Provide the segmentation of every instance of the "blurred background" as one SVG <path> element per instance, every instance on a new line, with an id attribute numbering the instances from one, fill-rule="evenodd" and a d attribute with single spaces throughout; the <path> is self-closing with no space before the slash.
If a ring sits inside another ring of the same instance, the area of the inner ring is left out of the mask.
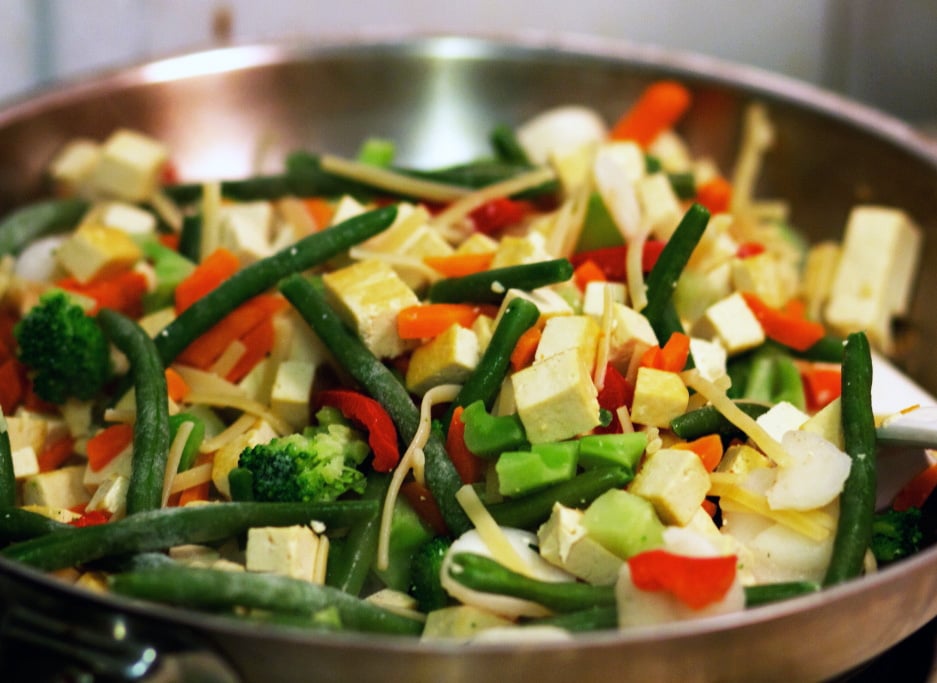
<path id="1" fill-rule="evenodd" d="M 515 30 L 592 34 L 692 51 L 775 71 L 837 91 L 910 121 L 931 127 L 937 120 L 937 2 L 933 0 L 757 0 L 590 0 L 529 2 L 494 0 L 449 3 L 438 0 L 75 0 L 0 0 L 0 101 L 17 98 L 31 90 L 57 80 L 192 49 L 286 37 L 345 34 L 397 26 L 440 32 L 502 33 Z"/>

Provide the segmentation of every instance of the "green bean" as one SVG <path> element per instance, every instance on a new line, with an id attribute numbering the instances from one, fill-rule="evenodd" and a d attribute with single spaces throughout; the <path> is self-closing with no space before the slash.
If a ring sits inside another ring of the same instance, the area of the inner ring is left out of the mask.
<path id="1" fill-rule="evenodd" d="M 671 420 L 671 428 L 677 436 L 688 441 L 713 433 L 719 434 L 725 441 L 742 435 L 742 431 L 721 414 L 713 405 L 707 405 L 684 414 Z M 737 407 L 752 418 L 756 418 L 768 411 L 769 406 L 762 403 L 743 401 L 733 401 Z"/>
<path id="2" fill-rule="evenodd" d="M 179 254 L 187 258 L 194 263 L 199 263 L 201 260 L 202 216 L 199 212 L 184 217 L 177 250 Z"/>
<path id="3" fill-rule="evenodd" d="M 68 530 L 73 528 L 65 524 L 51 519 L 45 516 L 25 509 L 14 507 L 10 507 L 0 510 L 0 543 L 24 540 L 44 535 L 55 531 Z"/>
<path id="4" fill-rule="evenodd" d="M 783 582 L 751 585 L 744 588 L 746 607 L 752 607 L 802 596 L 819 590 L 820 586 L 816 582 L 802 581 L 792 581 L 790 582 Z"/>
<path id="5" fill-rule="evenodd" d="M 110 588 L 117 593 L 134 597 L 190 607 L 205 608 L 214 610 L 239 606 L 273 611 L 278 613 L 308 615 L 330 608 L 337 609 L 343 627 L 359 631 L 400 635 L 419 635 L 422 630 L 422 622 L 390 611 L 337 589 L 282 575 L 227 571 L 177 566 L 152 569 L 115 575 L 109 579 Z"/>
<path id="6" fill-rule="evenodd" d="M 0 409 L 0 509 L 15 507 L 16 500 L 16 483 L 7 420 Z"/>
<path id="7" fill-rule="evenodd" d="M 522 497 L 488 505 L 488 510 L 497 522 L 503 526 L 519 528 L 531 528 L 547 520 L 556 502 L 571 507 L 583 507 L 609 489 L 624 486 L 632 480 L 633 474 L 623 467 L 597 467 L 583 472 L 568 480 Z"/>
<path id="8" fill-rule="evenodd" d="M 375 501 L 336 501 L 311 503 L 217 503 L 209 505 L 162 509 L 139 513 L 105 524 L 66 529 L 12 545 L 0 551 L 0 555 L 43 570 L 55 570 L 117 555 L 146 552 L 188 543 L 204 543 L 222 540 L 256 526 L 289 526 L 318 520 L 330 527 L 343 527 L 364 515 L 373 515 L 377 507 Z"/>
<path id="9" fill-rule="evenodd" d="M 618 611 L 616 606 L 595 606 L 547 617 L 535 619 L 525 622 L 524 626 L 530 627 L 541 626 L 551 626 L 561 628 L 574 633 L 578 633 L 614 629 L 618 627 Z"/>
<path id="10" fill-rule="evenodd" d="M 129 359 L 134 388 L 136 411 L 133 434 L 133 450 L 131 474 L 127 492 L 127 515 L 161 508 L 167 458 L 170 445 L 170 430 L 167 387 L 163 366 L 154 342 L 138 324 L 122 314 L 110 309 L 102 309 L 97 316 L 97 320 L 108 337 Z"/>
<path id="11" fill-rule="evenodd" d="M 798 357 L 813 361 L 838 363 L 842 362 L 844 340 L 839 337 L 831 335 L 827 335 L 806 350 L 802 352 L 791 351 Z"/>
<path id="12" fill-rule="evenodd" d="M 526 152 L 516 136 L 516 132 L 511 126 L 504 124 L 499 124 L 492 129 L 489 138 L 492 147 L 498 160 L 510 164 L 515 164 L 523 166 L 530 166 L 530 160 Z"/>
<path id="13" fill-rule="evenodd" d="M 499 304 L 509 289 L 532 290 L 536 288 L 569 280 L 573 274 L 573 266 L 569 260 L 561 258 L 500 268 L 491 269 L 460 277 L 438 280 L 429 287 L 427 297 L 430 301 L 440 303 L 458 303 L 463 302 Z"/>
<path id="14" fill-rule="evenodd" d="M 23 248 L 36 239 L 73 228 L 89 208 L 89 201 L 77 198 L 67 198 L 42 201 L 19 208 L 4 218 L 0 225 L 0 255 L 12 254 L 17 255 Z"/>
<path id="15" fill-rule="evenodd" d="M 234 467 L 228 474 L 228 480 L 231 496 L 231 500 L 238 502 L 249 502 L 254 500 L 253 487 L 253 472 L 247 468 L 239 467 Z"/>
<path id="16" fill-rule="evenodd" d="M 327 584 L 352 595 L 359 595 L 365 583 L 376 554 L 380 530 L 381 516 L 378 510 L 374 515 L 357 520 L 350 530 L 343 542 L 341 549 L 334 558 L 330 553 Z M 390 476 L 374 473 L 369 476 L 362 498 L 366 500 L 383 501 L 389 487 Z"/>
<path id="17" fill-rule="evenodd" d="M 858 576 L 862 570 L 864 558 L 871 538 L 876 496 L 876 433 L 871 401 L 872 363 L 869 344 L 864 332 L 850 334 L 847 338 L 843 354 L 841 404 L 845 450 L 852 460 L 852 465 L 840 497 L 840 513 L 830 561 L 823 583 L 826 587 Z"/>
<path id="18" fill-rule="evenodd" d="M 510 364 L 510 356 L 521 335 L 538 321 L 540 313 L 536 305 L 528 300 L 519 297 L 511 300 L 505 308 L 486 348 L 472 373 L 462 386 L 447 412 L 443 422 L 446 428 L 450 425 L 452 412 L 456 406 L 465 407 L 478 400 L 484 401 L 486 409 L 490 410 L 499 391 Z"/>
<path id="19" fill-rule="evenodd" d="M 359 215 L 329 229 L 314 233 L 279 251 L 244 268 L 193 304 L 156 335 L 155 342 L 163 363 L 167 365 L 193 341 L 246 300 L 269 289 L 285 276 L 311 268 L 337 255 L 352 246 L 386 229 L 396 217 L 396 207 L 388 206 Z"/>
<path id="20" fill-rule="evenodd" d="M 301 275 L 297 274 L 284 279 L 279 286 L 281 291 L 332 353 L 338 363 L 364 388 L 367 393 L 384 406 L 397 428 L 401 439 L 407 444 L 412 440 L 420 424 L 420 412 L 402 383 L 363 343 L 357 335 L 346 327 L 337 314 L 326 301 L 321 282 L 314 283 Z M 462 482 L 447 453 L 438 430 L 432 430 L 424 447 L 426 482 L 438 505 L 450 532 L 457 535 L 470 528 L 471 524 L 455 497 L 456 492 L 461 488 Z"/>
<path id="21" fill-rule="evenodd" d="M 695 175 L 691 172 L 676 172 L 667 174 L 670 185 L 677 197 L 682 200 L 691 200 L 696 196 L 697 190 L 695 180 Z"/>
<path id="22" fill-rule="evenodd" d="M 642 312 L 648 320 L 662 342 L 669 338 L 669 329 L 663 328 L 658 332 L 671 301 L 676 284 L 691 255 L 707 226 L 710 214 L 706 208 L 699 204 L 693 204 L 687 211 L 674 232 L 664 247 L 657 261 L 647 277 L 647 304 Z"/>
<path id="23" fill-rule="evenodd" d="M 479 554 L 459 552 L 450 557 L 447 570 L 450 578 L 471 589 L 482 592 L 509 596 L 538 603 L 556 612 L 574 612 L 594 607 L 615 606 L 615 586 L 592 585 L 573 581 L 557 582 L 538 580 L 510 570 L 491 558 Z"/>

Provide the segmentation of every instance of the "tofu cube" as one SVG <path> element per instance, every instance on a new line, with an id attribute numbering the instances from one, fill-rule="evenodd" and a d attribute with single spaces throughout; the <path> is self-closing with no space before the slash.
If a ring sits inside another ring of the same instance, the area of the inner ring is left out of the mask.
<path id="1" fill-rule="evenodd" d="M 498 247 L 498 242 L 484 233 L 478 232 L 474 232 L 463 241 L 456 248 L 455 253 L 464 254 L 481 254 L 494 253 Z"/>
<path id="2" fill-rule="evenodd" d="M 407 204 L 399 204 L 397 217 L 393 224 L 383 232 L 370 239 L 363 245 L 365 249 L 396 254 L 403 254 L 410 258 L 421 262 L 425 256 L 445 256 L 453 253 L 454 249 L 442 236 L 439 232 L 429 225 L 430 214 L 424 207 Z M 408 286 L 416 290 L 428 284 L 429 280 L 425 268 L 394 263 L 393 268 Z"/>
<path id="3" fill-rule="evenodd" d="M 713 382 L 727 374 L 727 354 L 725 348 L 719 343 L 692 337 L 690 341 L 690 351 L 695 365 L 704 379 Z"/>
<path id="4" fill-rule="evenodd" d="M 891 348 L 891 318 L 907 313 L 913 281 L 916 277 L 921 251 L 922 232 L 905 213 L 897 209 L 875 206 L 861 206 L 853 209 L 847 222 L 841 255 L 825 313 L 826 321 L 842 335 L 861 330 L 866 330 L 872 343 L 886 350 Z"/>
<path id="5" fill-rule="evenodd" d="M 274 223 L 274 210 L 272 205 L 264 200 L 221 205 L 219 217 L 220 229 L 219 246 L 226 248 L 239 257 L 241 263 L 247 265 L 268 256 L 272 251 L 270 241 Z"/>
<path id="6" fill-rule="evenodd" d="M 84 472 L 82 481 L 86 491 L 93 493 L 102 485 L 114 476 L 122 476 L 129 479 L 132 471 L 132 445 L 128 445 L 122 452 L 115 457 L 106 465 L 98 470 L 93 470 L 89 467 L 83 467 Z"/>
<path id="7" fill-rule="evenodd" d="M 108 227 L 119 229 L 125 232 L 129 235 L 141 237 L 154 234 L 157 226 L 156 217 L 150 212 L 128 203 L 122 202 L 110 202 L 103 209 L 97 217 L 100 223 Z"/>
<path id="8" fill-rule="evenodd" d="M 553 289 L 548 286 L 529 291 L 517 289 L 511 289 L 506 292 L 495 320 L 496 325 L 507 306 L 513 298 L 525 298 L 536 305 L 541 315 L 541 320 L 560 315 L 572 315 L 574 311 L 569 302 Z"/>
<path id="9" fill-rule="evenodd" d="M 371 352 L 380 358 L 394 358 L 416 345 L 413 341 L 401 339 L 397 332 L 397 316 L 402 309 L 419 304 L 418 297 L 386 262 L 370 258 L 323 275 L 328 297 L 346 323 L 354 329 Z"/>
<path id="10" fill-rule="evenodd" d="M 775 440 L 780 441 L 787 431 L 797 430 L 808 421 L 809 416 L 789 402 L 782 401 L 757 418 L 756 422 Z"/>
<path id="11" fill-rule="evenodd" d="M 319 539 L 309 526 L 298 526 L 286 527 L 256 527 L 248 530 L 246 553 L 246 567 L 248 571 L 278 574 L 311 582 L 315 569 L 319 543 Z"/>
<path id="12" fill-rule="evenodd" d="M 523 237 L 507 235 L 502 238 L 492 260 L 490 267 L 492 269 L 538 262 L 548 260 L 553 257 L 546 250 L 544 240 L 540 233 L 532 232 Z"/>
<path id="13" fill-rule="evenodd" d="M 83 482 L 85 465 L 73 465 L 46 472 L 36 474 L 26 479 L 23 486 L 23 499 L 24 505 L 36 505 L 54 508 L 70 509 L 88 503 L 90 499 L 90 495 Z"/>
<path id="14" fill-rule="evenodd" d="M 39 466 L 36 452 L 31 446 L 28 446 L 11 451 L 11 458 L 13 466 L 14 476 L 16 480 L 21 480 L 39 473 Z"/>
<path id="15" fill-rule="evenodd" d="M 347 220 L 363 213 L 367 210 L 365 206 L 349 195 L 344 195 L 339 200 L 332 215 L 331 221 L 331 225 L 336 225 Z"/>
<path id="16" fill-rule="evenodd" d="M 422 640 L 470 641 L 483 631 L 489 629 L 515 626 L 514 621 L 498 615 L 491 611 L 468 605 L 457 605 L 433 610 L 427 616 L 424 628 L 421 635 Z"/>
<path id="17" fill-rule="evenodd" d="M 278 365 L 270 395 L 270 408 L 298 431 L 309 424 L 309 401 L 317 366 L 310 362 L 291 360 L 285 360 Z"/>
<path id="18" fill-rule="evenodd" d="M 642 177 L 634 185 L 643 214 L 643 219 L 654 237 L 663 240 L 669 240 L 684 214 L 667 174 L 659 172 Z"/>
<path id="19" fill-rule="evenodd" d="M 84 284 L 97 278 L 106 277 L 128 269 L 140 260 L 142 252 L 127 233 L 119 229 L 94 223 L 88 223 L 79 227 L 61 246 L 57 252 L 58 262 L 68 273 Z"/>
<path id="20" fill-rule="evenodd" d="M 684 526 L 691 521 L 705 498 L 710 486 L 709 476 L 698 455 L 689 450 L 664 448 L 648 455 L 629 487 L 629 491 L 650 501 L 661 520 L 666 524 Z"/>
<path id="21" fill-rule="evenodd" d="M 556 502 L 549 518 L 538 530 L 538 540 L 541 556 L 549 562 L 565 570 L 586 582 L 597 585 L 613 585 L 624 561 L 586 534 L 586 529 L 581 525 L 582 511 L 566 507 Z"/>
<path id="22" fill-rule="evenodd" d="M 596 349 L 600 333 L 600 328 L 593 318 L 583 315 L 559 316 L 548 319 L 545 324 L 535 354 L 535 362 L 540 361 L 557 353 L 571 349 L 577 351 L 586 367 L 592 372 L 595 364 Z"/>
<path id="23" fill-rule="evenodd" d="M 754 470 L 772 466 L 769 458 L 758 450 L 746 444 L 734 444 L 727 448 L 716 470 L 717 472 L 735 474 L 744 478 L 748 473 Z"/>
<path id="24" fill-rule="evenodd" d="M 102 145 L 100 158 L 95 169 L 92 181 L 95 189 L 104 194 L 134 202 L 145 200 L 151 196 L 157 188 L 159 176 L 168 157 L 168 150 L 162 143 L 150 137 L 134 131 L 122 129 L 113 133 Z"/>
<path id="25" fill-rule="evenodd" d="M 706 339 L 719 341 L 723 345 L 730 356 L 751 349 L 765 342 L 764 330 L 740 293 L 735 292 L 709 306 L 693 328 L 693 335 Z"/>
<path id="26" fill-rule="evenodd" d="M 592 381 L 591 374 L 576 349 L 566 349 L 511 375 L 517 411 L 531 443 L 538 443 L 563 440 L 587 432 L 599 424 L 599 407 L 596 388 Z"/>
<path id="27" fill-rule="evenodd" d="M 405 383 L 410 392 L 421 395 L 435 386 L 448 383 L 461 384 L 467 379 L 477 364 L 480 355 L 478 340 L 475 332 L 454 323 L 445 331 L 414 350 L 407 368 Z"/>
<path id="28" fill-rule="evenodd" d="M 671 420 L 685 413 L 689 402 L 689 391 L 680 376 L 675 373 L 642 366 L 637 373 L 631 416 L 633 423 L 669 429 Z"/>
<path id="29" fill-rule="evenodd" d="M 642 314 L 623 304 L 613 303 L 612 308 L 611 328 L 609 344 L 609 362 L 619 370 L 625 372 L 629 365 L 636 346 L 657 346 L 658 342 L 656 335 L 648 320 Z"/>
<path id="30" fill-rule="evenodd" d="M 93 175 L 100 157 L 100 147 L 97 142 L 89 139 L 78 138 L 71 141 L 56 154 L 49 166 L 50 175 L 57 184 L 67 193 L 76 192 L 81 193 L 88 181 Z"/>
<path id="31" fill-rule="evenodd" d="M 600 319 L 604 314 L 606 296 L 610 297 L 612 302 L 623 305 L 626 300 L 627 288 L 622 282 L 591 281 L 587 284 L 583 296 L 582 313 Z"/>

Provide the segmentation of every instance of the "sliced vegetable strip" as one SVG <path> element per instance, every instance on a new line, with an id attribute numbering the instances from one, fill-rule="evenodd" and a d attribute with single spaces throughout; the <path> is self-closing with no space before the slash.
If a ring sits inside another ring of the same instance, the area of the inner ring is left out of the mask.
<path id="1" fill-rule="evenodd" d="M 394 422 L 402 439 L 409 444 L 416 433 L 420 422 L 420 411 L 401 382 L 363 343 L 358 336 L 348 329 L 326 301 L 321 284 L 317 284 L 298 274 L 285 278 L 280 284 L 281 291 L 335 356 L 337 361 L 375 399 L 382 404 Z M 470 528 L 469 520 L 455 499 L 455 494 L 463 483 L 449 458 L 439 434 L 433 429 L 424 448 L 426 482 L 438 504 L 451 533 L 458 534 Z"/>
<path id="2" fill-rule="evenodd" d="M 422 339 L 434 337 L 445 331 L 455 324 L 465 327 L 470 327 L 482 310 L 477 306 L 472 304 L 450 303 L 437 303 L 411 306 L 401 310 L 397 318 L 397 327 L 398 335 L 403 339 Z"/>
<path id="3" fill-rule="evenodd" d="M 653 83 L 646 88 L 635 103 L 615 124 L 610 133 L 611 139 L 624 140 L 631 140 L 644 147 L 648 146 L 659 134 L 672 127 L 686 111 L 690 105 L 692 98 L 688 88 L 675 81 L 665 80 Z"/>
<path id="4" fill-rule="evenodd" d="M 422 631 L 423 622 L 390 611 L 370 602 L 359 599 L 338 589 L 286 576 L 185 567 L 168 565 L 162 567 L 119 574 L 111 578 L 110 587 L 117 593 L 145 599 L 192 607 L 219 609 L 241 606 L 286 613 L 307 615 L 330 608 L 337 609 L 343 627 L 359 631 L 403 635 L 417 635 Z"/>
<path id="5" fill-rule="evenodd" d="M 127 515 L 161 508 L 163 484 L 170 441 L 170 432 L 168 410 L 168 393 L 164 369 L 153 341 L 137 323 L 123 315 L 109 309 L 104 309 L 98 313 L 98 320 L 105 333 L 118 348 L 126 355 L 130 363 L 137 409 L 133 437 L 133 463 L 127 496 Z"/>
<path id="6" fill-rule="evenodd" d="M 322 231 L 314 233 L 266 258 L 260 260 L 244 268 L 194 303 L 155 336 L 154 340 L 163 363 L 168 365 L 195 339 L 204 333 L 239 305 L 273 287 L 284 277 L 320 264 L 362 241 L 377 234 L 388 227 L 395 219 L 397 211 L 395 206 L 387 206 L 364 213 Z"/>
<path id="7" fill-rule="evenodd" d="M 384 407 L 376 400 L 359 392 L 343 389 L 328 389 L 316 392 L 313 404 L 314 409 L 324 406 L 330 406 L 339 410 L 343 416 L 366 431 L 368 435 L 368 442 L 373 454 L 373 468 L 379 472 L 391 472 L 400 460 L 400 453 L 397 441 L 397 431 L 393 422 Z"/>
<path id="8" fill-rule="evenodd" d="M 10 546 L 0 551 L 0 556 L 19 561 L 42 570 L 52 570 L 79 565 L 101 558 L 124 554 L 160 550 L 184 543 L 205 543 L 225 539 L 255 526 L 285 526 L 320 521 L 330 527 L 341 528 L 366 515 L 376 514 L 376 501 L 334 501 L 311 503 L 222 503 L 184 508 L 167 508 L 142 512 L 102 525 L 74 528 L 66 527 L 62 530 Z"/>
<path id="9" fill-rule="evenodd" d="M 771 307 L 765 304 L 756 294 L 746 292 L 742 294 L 746 303 L 760 323 L 767 337 L 798 351 L 806 351 L 824 338 L 825 330 L 822 324 L 805 318 L 804 316 Z"/>
<path id="10" fill-rule="evenodd" d="M 861 574 L 864 559 L 871 537 L 876 495 L 876 432 L 871 400 L 872 378 L 872 361 L 868 340 L 863 332 L 848 335 L 843 355 L 842 416 L 845 450 L 852 460 L 852 465 L 840 497 L 840 514 L 830 562 L 822 585 L 829 586 L 854 578 Z"/>
<path id="11" fill-rule="evenodd" d="M 455 303 L 464 302 L 499 304 L 508 289 L 532 290 L 544 286 L 567 281 L 573 276 L 573 266 L 567 258 L 550 260 L 492 269 L 461 277 L 439 280 L 430 286 L 427 296 L 430 301 L 438 303 L 443 302 Z"/>
<path id="12" fill-rule="evenodd" d="M 674 554 L 658 548 L 637 554 L 628 559 L 628 563 L 632 581 L 637 588 L 649 591 L 665 591 L 672 594 L 685 604 L 693 609 L 700 609 L 720 600 L 726 595 L 736 576 L 737 559 L 734 555 L 710 557 L 693 557 Z"/>

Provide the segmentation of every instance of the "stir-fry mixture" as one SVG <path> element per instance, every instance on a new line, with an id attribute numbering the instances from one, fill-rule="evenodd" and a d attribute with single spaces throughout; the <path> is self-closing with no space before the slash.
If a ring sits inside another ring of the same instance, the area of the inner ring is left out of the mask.
<path id="1" fill-rule="evenodd" d="M 139 132 L 121 129 L 105 140 L 74 140 L 49 165 L 56 198 L 22 208 L 0 223 L 0 399 L 7 427 L 0 435 L 0 554 L 94 590 L 308 628 L 471 640 L 526 633 L 560 637 L 579 631 L 633 627 L 740 610 L 840 583 L 912 553 L 925 543 L 932 469 L 911 481 L 888 511 L 875 512 L 875 418 L 870 405 L 871 347 L 889 351 L 893 319 L 907 312 L 921 232 L 899 207 L 855 206 L 838 241 L 808 245 L 787 222 L 785 202 L 754 195 L 760 166 L 771 161 L 772 125 L 762 106 L 750 107 L 735 168 L 694 157 L 677 131 L 693 97 L 684 85 L 656 82 L 614 123 L 581 105 L 553 109 L 517 126 L 493 128 L 490 157 L 432 171 L 400 167 L 390 140 L 364 140 L 357 159 L 295 152 L 278 175 L 188 184 L 175 181 L 170 149 Z"/>

